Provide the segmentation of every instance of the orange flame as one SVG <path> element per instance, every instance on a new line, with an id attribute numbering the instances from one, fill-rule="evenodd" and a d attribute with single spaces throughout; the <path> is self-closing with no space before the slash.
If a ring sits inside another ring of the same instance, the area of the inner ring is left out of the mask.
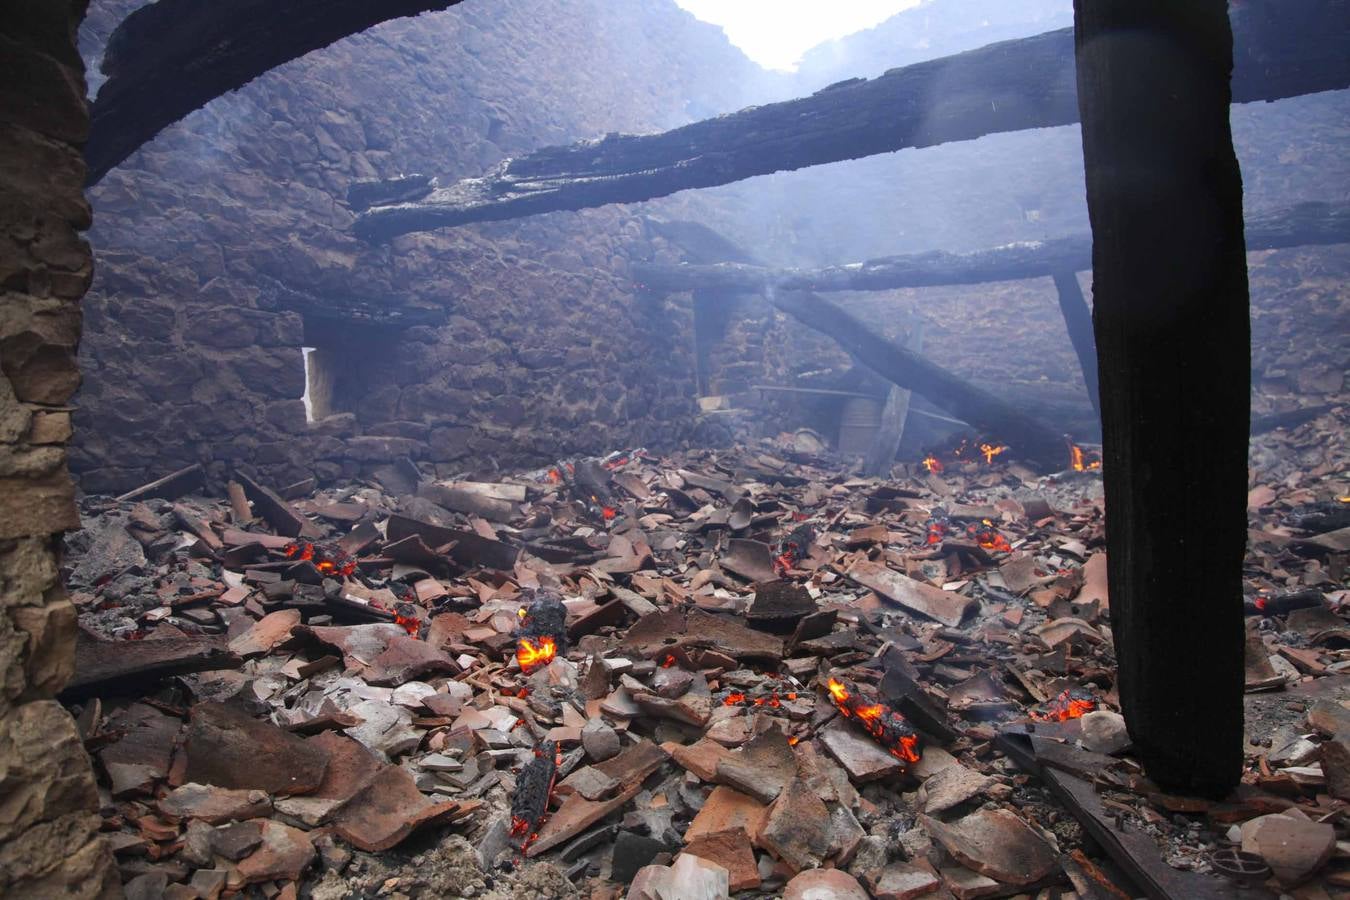
<path id="1" fill-rule="evenodd" d="M 994 457 L 1004 452 L 1008 449 L 1006 445 L 994 445 L 987 443 L 981 443 L 978 447 L 984 456 L 987 464 L 992 464 Z"/>
<path id="2" fill-rule="evenodd" d="M 1045 706 L 1041 711 L 1033 710 L 1030 715 L 1034 719 L 1042 721 L 1056 721 L 1061 722 L 1079 718 L 1097 708 L 1096 698 L 1082 689 L 1069 688 L 1063 691 Z"/>
<path id="3" fill-rule="evenodd" d="M 618 513 L 614 508 L 608 507 L 604 507 L 602 511 L 603 518 L 607 521 L 614 519 Z"/>
<path id="4" fill-rule="evenodd" d="M 662 668 L 670 668 L 677 664 L 677 658 L 672 654 L 667 654 L 664 660 L 661 664 Z"/>
<path id="5" fill-rule="evenodd" d="M 723 702 L 724 705 L 729 706 L 733 706 L 745 701 L 746 698 L 744 693 L 735 692 L 728 695 Z"/>
<path id="6" fill-rule="evenodd" d="M 1072 444 L 1070 446 L 1072 467 L 1074 471 L 1085 471 L 1099 469 L 1102 464 L 1100 459 L 1085 460 L 1085 455 L 1083 449 L 1076 445 Z"/>
<path id="7" fill-rule="evenodd" d="M 918 750 L 918 737 L 899 714 L 885 709 L 880 703 L 862 704 L 852 698 L 846 686 L 834 678 L 830 678 L 827 685 L 833 701 L 841 714 L 846 717 L 856 717 L 859 724 L 891 754 L 906 763 L 917 763 L 920 758 Z"/>
<path id="8" fill-rule="evenodd" d="M 395 613 L 395 623 L 403 628 L 410 635 L 416 637 L 420 630 L 421 624 L 419 619 L 414 616 L 403 616 Z"/>
<path id="9" fill-rule="evenodd" d="M 518 642 L 517 659 L 522 671 L 529 673 L 540 666 L 549 664 L 556 656 L 556 645 L 553 637 L 545 636 L 540 639 L 537 645 L 528 638 L 520 638 Z"/>
<path id="10" fill-rule="evenodd" d="M 941 473 L 944 469 L 943 464 L 932 454 L 928 454 L 922 461 L 924 468 L 930 473 L 936 474 Z"/>

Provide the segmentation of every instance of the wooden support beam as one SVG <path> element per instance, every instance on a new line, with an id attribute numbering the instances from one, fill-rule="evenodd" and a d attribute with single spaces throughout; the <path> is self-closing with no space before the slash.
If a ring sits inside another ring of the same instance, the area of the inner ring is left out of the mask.
<path id="1" fill-rule="evenodd" d="M 163 129 L 219 96 L 237 89 L 271 69 L 379 23 L 455 5 L 457 0 L 286 0 L 159 0 L 133 11 L 111 34 L 100 70 L 108 76 L 91 109 L 91 131 L 85 150 L 87 185 L 94 185 L 108 172 Z"/>
<path id="2" fill-rule="evenodd" d="M 632 267 L 632 279 L 650 291 L 662 293 L 702 290 L 758 292 L 770 286 L 782 290 L 807 290 L 822 293 L 845 291 L 876 291 L 930 286 L 1002 282 L 1092 269 L 1092 237 L 1088 233 L 1043 241 L 1020 243 L 964 253 L 933 252 L 885 257 L 872 260 L 813 269 L 776 269 L 733 261 L 709 265 L 637 263 Z M 1312 202 L 1285 209 L 1252 214 L 1246 221 L 1247 246 L 1251 251 L 1350 242 L 1350 206 Z"/>
<path id="3" fill-rule="evenodd" d="M 1089 214 L 1093 229 L 1094 323 L 1100 370 L 1109 585 L 1121 704 L 1134 745 L 1149 777 L 1166 790 L 1222 797 L 1236 785 L 1242 770 L 1244 646 L 1241 569 L 1245 551 L 1250 372 L 1249 301 L 1243 233 L 1241 181 L 1229 123 L 1233 45 L 1225 0 L 1075 0 L 1075 43 Z"/>
<path id="4" fill-rule="evenodd" d="M 1001 400 L 880 334 L 837 305 L 815 295 L 803 292 L 774 292 L 766 296 L 776 308 L 794 317 L 803 324 L 835 339 L 841 347 L 888 381 L 916 392 L 989 436 L 1009 444 L 1014 455 L 1043 471 L 1054 471 L 1064 468 L 1066 451 L 1061 435 Z"/>
<path id="5" fill-rule="evenodd" d="M 1088 395 L 1095 413 L 1100 419 L 1100 398 L 1098 382 L 1098 366 L 1091 314 L 1080 286 L 1075 272 L 1058 272 L 1052 276 L 1056 288 L 1059 305 L 1071 343 L 1078 358 Z"/>
<path id="6" fill-rule="evenodd" d="M 724 184 L 759 175 L 1000 133 L 1075 123 L 1079 115 L 1073 75 L 1073 34 L 1065 29 L 895 69 L 871 80 L 853 79 L 796 100 L 754 107 L 654 135 L 615 135 L 566 147 L 551 147 L 505 161 L 484 176 L 434 188 L 416 201 L 377 205 L 359 214 L 354 227 L 359 236 L 380 241 L 410 232 L 656 198 L 682 190 Z M 1263 101 L 1350 86 L 1350 54 L 1344 53 L 1350 26 L 1350 0 L 1246 0 L 1233 6 L 1233 23 L 1240 45 L 1233 97 L 1238 102 Z"/>

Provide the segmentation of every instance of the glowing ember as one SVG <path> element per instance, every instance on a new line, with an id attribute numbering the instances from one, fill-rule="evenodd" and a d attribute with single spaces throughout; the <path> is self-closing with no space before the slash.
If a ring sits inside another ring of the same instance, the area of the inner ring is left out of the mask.
<path id="1" fill-rule="evenodd" d="M 520 770 L 512 798 L 510 836 L 522 853 L 536 837 L 545 819 L 552 796 L 558 769 L 562 761 L 561 749 L 556 742 L 545 740 L 534 749 L 534 757 Z"/>
<path id="2" fill-rule="evenodd" d="M 527 674 L 549 663 L 560 653 L 565 653 L 567 648 L 566 629 L 566 609 L 559 595 L 543 590 L 536 592 L 534 601 L 519 611 L 521 622 L 516 635 L 517 644 L 516 657 L 523 672 Z"/>
<path id="3" fill-rule="evenodd" d="M 606 506 L 602 510 L 603 517 L 606 521 L 610 521 L 616 517 L 617 512 L 614 508 Z"/>
<path id="4" fill-rule="evenodd" d="M 1003 552 L 1011 552 L 1012 548 L 1009 542 L 993 525 L 989 519 L 984 519 L 980 524 L 972 523 L 967 528 L 967 534 L 973 538 L 982 549 Z"/>
<path id="5" fill-rule="evenodd" d="M 935 509 L 925 525 L 925 544 L 929 546 L 936 546 L 941 544 L 945 539 L 950 524 L 941 509 Z"/>
<path id="6" fill-rule="evenodd" d="M 1008 448 L 1004 445 L 995 445 L 987 443 L 980 443 L 979 449 L 988 464 L 992 464 L 995 456 L 1004 453 Z"/>
<path id="7" fill-rule="evenodd" d="M 1097 708 L 1097 701 L 1093 694 L 1083 688 L 1076 687 L 1066 689 L 1039 709 L 1031 711 L 1030 715 L 1034 719 L 1042 721 L 1065 721 L 1078 718 Z"/>
<path id="8" fill-rule="evenodd" d="M 404 629 L 410 636 L 417 637 L 421 627 L 421 621 L 416 614 L 416 608 L 410 603 L 403 602 L 396 605 L 394 611 L 395 623 Z"/>
<path id="9" fill-rule="evenodd" d="M 547 636 L 539 639 L 537 643 L 527 638 L 519 638 L 516 656 L 522 671 L 528 674 L 538 667 L 546 665 L 555 658 L 557 651 L 556 645 L 553 638 Z"/>
<path id="10" fill-rule="evenodd" d="M 554 468 L 548 471 L 547 478 L 551 483 L 558 483 L 562 481 L 562 477 L 561 473 L 558 469 Z"/>
<path id="11" fill-rule="evenodd" d="M 920 760 L 918 735 L 901 715 L 884 704 L 873 701 L 863 696 L 856 686 L 830 678 L 827 685 L 832 700 L 842 715 L 855 721 L 869 733 L 876 742 L 897 758 L 908 763 L 916 763 Z"/>
<path id="12" fill-rule="evenodd" d="M 801 524 L 778 544 L 778 553 L 772 563 L 774 571 L 779 577 L 784 577 L 808 556 L 810 548 L 815 542 L 816 534 L 814 528 L 808 524 Z"/>
<path id="13" fill-rule="evenodd" d="M 677 662 L 676 657 L 672 654 L 667 654 L 664 660 L 661 664 L 662 668 L 669 668 L 675 666 Z"/>
<path id="14" fill-rule="evenodd" d="M 792 701 L 797 699 L 797 693 L 793 692 L 782 694 L 773 691 L 763 696 L 751 697 L 743 692 L 735 691 L 729 693 L 721 702 L 726 706 L 748 705 L 746 706 L 777 708 L 781 707 L 784 700 Z"/>
<path id="15" fill-rule="evenodd" d="M 937 457 L 930 453 L 923 459 L 922 463 L 925 469 L 930 473 L 936 474 L 941 473 L 944 469 L 943 464 L 939 461 Z"/>
<path id="16" fill-rule="evenodd" d="M 317 544 L 305 541 L 298 541 L 287 545 L 283 550 L 287 558 L 303 561 L 311 561 L 319 572 L 325 575 L 346 577 L 354 574 L 357 568 L 356 560 L 340 548 L 332 545 Z"/>

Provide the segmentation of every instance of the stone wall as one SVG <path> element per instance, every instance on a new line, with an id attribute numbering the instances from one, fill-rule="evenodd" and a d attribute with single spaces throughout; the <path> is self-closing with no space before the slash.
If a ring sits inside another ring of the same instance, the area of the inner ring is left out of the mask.
<path id="1" fill-rule="evenodd" d="M 215 482 L 235 467 L 277 483 L 361 474 L 404 455 L 439 473 L 538 464 L 562 454 L 640 444 L 669 447 L 688 432 L 695 411 L 689 316 L 678 304 L 639 304 L 626 273 L 629 261 L 650 257 L 659 247 L 631 210 L 618 207 L 398 238 L 391 246 L 366 247 L 350 237 L 345 192 L 351 181 L 417 171 L 455 178 L 478 173 L 508 154 L 614 130 L 656 130 L 747 104 L 762 73 L 728 45 L 723 35 L 666 2 L 508 0 L 388 23 L 279 68 L 165 131 L 92 190 L 96 278 L 86 305 L 85 384 L 77 399 L 75 469 L 86 492 L 120 491 L 184 465 L 202 461 Z M 313 361 L 334 386 L 329 420 L 306 423 L 302 347 L 320 348 Z M 82 38 L 90 62 L 133 0 L 96 0 Z"/>
<path id="2" fill-rule="evenodd" d="M 72 432 L 67 404 L 80 382 L 75 356 L 81 328 L 79 301 L 89 285 L 92 255 L 80 233 L 91 221 L 82 190 L 84 167 L 78 148 L 88 128 L 82 63 L 74 48 L 74 31 L 85 8 L 79 0 L 23 0 L 8 5 L 0 23 L 0 896 L 19 898 L 113 897 L 121 894 L 109 849 L 99 835 L 98 797 L 88 758 L 71 717 L 54 698 L 72 673 L 76 616 L 58 577 L 60 532 L 79 526 L 64 448 Z"/>

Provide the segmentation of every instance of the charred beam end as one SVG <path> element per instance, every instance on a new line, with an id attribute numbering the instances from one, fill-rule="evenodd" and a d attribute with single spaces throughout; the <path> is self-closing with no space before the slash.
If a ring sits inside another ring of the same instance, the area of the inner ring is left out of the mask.
<path id="1" fill-rule="evenodd" d="M 1122 712 L 1147 775 L 1165 790 L 1222 798 L 1238 783 L 1243 763 L 1244 632 L 1241 598 L 1245 546 L 1250 373 L 1249 308 L 1240 176 L 1229 124 L 1233 40 L 1224 0 L 1174 4 L 1161 0 L 1075 0 L 1077 62 L 1088 206 L 1093 231 L 1094 327 L 1100 367 L 1109 588 Z M 1149 35 L 1156 57 L 1122 35 Z"/>
<path id="2" fill-rule="evenodd" d="M 278 280 L 262 276 L 259 282 L 259 304 L 261 308 L 291 310 L 302 314 L 307 319 L 328 319 L 346 323 L 402 329 L 417 326 L 437 326 L 445 324 L 454 301 L 447 297 L 443 306 L 412 306 L 389 300 L 364 296 L 327 293 L 322 296 L 284 284 Z"/>
<path id="3" fill-rule="evenodd" d="M 446 9 L 460 0 L 386 0 L 377 4 L 362 0 L 211 0 L 158 0 L 131 13 L 112 33 L 101 69 L 108 77 L 91 109 L 91 133 L 85 148 L 88 185 L 96 184 L 106 173 L 165 128 L 216 97 L 239 88 L 273 68 L 386 20 Z"/>
<path id="4" fill-rule="evenodd" d="M 679 292 L 699 289 L 757 294 L 770 286 L 779 290 L 805 290 L 824 293 L 843 291 L 871 291 L 958 284 L 975 284 L 1018 280 L 1092 269 L 1092 235 L 1083 234 L 1037 242 L 1019 243 L 965 253 L 933 252 L 887 257 L 811 270 L 777 269 L 732 262 L 707 265 L 638 263 L 633 266 L 633 279 L 653 292 Z M 1310 201 L 1287 209 L 1254 214 L 1246 222 L 1247 247 L 1250 251 L 1350 242 L 1350 207 Z"/>
<path id="5" fill-rule="evenodd" d="M 358 216 L 354 230 L 366 240 L 387 240 L 403 233 L 656 198 L 687 189 L 724 184 L 758 175 L 1012 131 L 1071 124 L 1079 120 L 1071 30 L 1065 29 L 892 70 L 872 80 L 850 80 L 805 98 L 750 108 L 654 135 L 617 135 L 566 147 L 549 147 L 503 162 L 485 176 L 441 188 L 418 202 L 372 207 Z M 1232 10 L 1233 29 L 1238 45 L 1233 102 L 1265 101 L 1350 86 L 1350 56 L 1343 51 L 1350 34 L 1350 0 L 1248 0 Z"/>
<path id="6" fill-rule="evenodd" d="M 435 177 L 421 174 L 416 174 L 386 179 L 358 181 L 349 186 L 347 193 L 347 204 L 354 212 L 361 212 L 373 206 L 395 204 L 419 200 L 427 196 L 437 186 Z"/>

